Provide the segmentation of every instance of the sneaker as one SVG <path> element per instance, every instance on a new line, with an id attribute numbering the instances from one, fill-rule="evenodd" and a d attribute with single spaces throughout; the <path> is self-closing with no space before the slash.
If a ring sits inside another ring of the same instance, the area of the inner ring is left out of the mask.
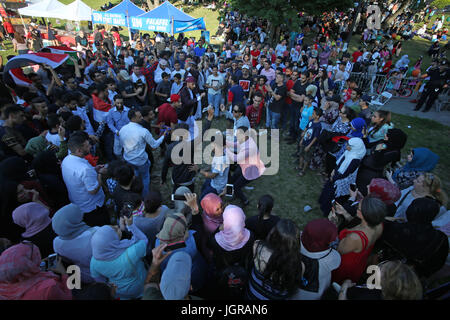
<path id="1" fill-rule="evenodd" d="M 255 187 L 248 186 L 243 187 L 247 190 L 253 190 L 254 188 Z"/>

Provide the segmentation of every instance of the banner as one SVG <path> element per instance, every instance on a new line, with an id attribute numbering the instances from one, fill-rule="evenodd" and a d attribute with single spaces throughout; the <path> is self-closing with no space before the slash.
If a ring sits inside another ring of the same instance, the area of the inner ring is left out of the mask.
<path id="1" fill-rule="evenodd" d="M 157 18 L 148 18 L 134 17 L 130 17 L 130 27 L 134 29 L 144 30 L 151 31 L 163 32 L 167 33 L 171 33 L 171 22 L 169 19 Z"/>
<path id="2" fill-rule="evenodd" d="M 126 16 L 124 14 L 114 13 L 110 13 L 99 11 L 93 11 L 92 16 L 92 23 L 95 24 L 104 24 L 118 26 L 122 26 L 127 27 L 128 25 L 126 20 Z"/>
<path id="3" fill-rule="evenodd" d="M 134 17 L 130 17 L 130 27 L 134 29 L 153 31 L 159 32 L 172 33 L 172 22 L 170 19 L 160 18 L 148 18 Z M 178 33 L 197 30 L 206 30 L 205 24 L 203 18 L 193 20 L 189 21 L 174 21 L 174 33 Z"/>
<path id="4" fill-rule="evenodd" d="M 199 18 L 191 21 L 174 21 L 174 33 L 178 33 L 190 31 L 199 30 L 206 30 L 206 27 L 203 18 Z"/>

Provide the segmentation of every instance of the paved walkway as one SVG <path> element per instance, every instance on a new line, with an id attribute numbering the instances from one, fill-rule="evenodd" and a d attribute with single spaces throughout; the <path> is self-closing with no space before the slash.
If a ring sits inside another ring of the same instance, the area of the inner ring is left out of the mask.
<path id="1" fill-rule="evenodd" d="M 414 98 L 397 98 L 393 97 L 382 109 L 384 110 L 388 110 L 394 113 L 415 117 L 428 119 L 433 120 L 447 126 L 450 126 L 450 110 L 445 110 L 438 113 L 434 107 L 428 112 L 417 111 L 413 111 L 416 105 L 415 103 L 408 102 Z"/>

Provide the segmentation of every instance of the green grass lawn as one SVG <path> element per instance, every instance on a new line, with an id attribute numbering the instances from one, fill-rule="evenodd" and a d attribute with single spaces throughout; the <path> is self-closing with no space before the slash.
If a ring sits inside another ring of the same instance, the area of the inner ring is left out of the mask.
<path id="1" fill-rule="evenodd" d="M 282 217 L 291 219 L 296 222 L 299 227 L 303 228 L 310 220 L 323 217 L 318 204 L 318 199 L 324 182 L 317 173 L 308 169 L 304 177 L 299 177 L 294 169 L 293 159 L 290 155 L 297 150 L 295 144 L 289 145 L 280 138 L 280 147 L 279 151 L 280 161 L 280 166 L 278 174 L 273 176 L 263 176 L 250 184 L 254 189 L 244 191 L 251 203 L 244 210 L 247 216 L 257 215 L 257 201 L 263 194 L 271 194 L 275 200 L 274 213 Z M 444 183 L 443 189 L 448 193 L 450 192 L 450 160 L 447 156 L 450 145 L 449 139 L 450 133 L 450 128 L 433 121 L 395 114 L 393 114 L 393 121 L 396 127 L 404 130 L 408 137 L 407 144 L 403 150 L 404 162 L 409 149 L 417 147 L 427 147 L 440 156 L 439 164 L 434 171 Z M 170 204 L 170 197 L 172 186 L 169 181 L 161 190 L 165 201 Z M 226 129 L 226 120 L 214 120 L 212 127 L 222 130 Z M 152 175 L 159 176 L 161 165 L 157 159 Z M 196 192 L 200 192 L 204 179 L 199 179 L 196 184 Z M 304 205 L 309 205 L 314 209 L 307 213 L 303 212 Z M 155 179 L 152 184 L 154 189 L 159 189 L 159 179 Z M 154 156 L 159 155 L 159 151 L 155 151 Z M 208 165 L 202 165 L 206 169 Z M 239 205 L 239 200 L 235 204 Z"/>

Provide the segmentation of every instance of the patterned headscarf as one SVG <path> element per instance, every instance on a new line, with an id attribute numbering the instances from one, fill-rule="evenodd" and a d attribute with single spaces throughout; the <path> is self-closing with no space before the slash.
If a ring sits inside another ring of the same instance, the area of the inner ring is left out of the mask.
<path id="1" fill-rule="evenodd" d="M 379 178 L 373 178 L 369 186 L 369 190 L 370 194 L 380 199 L 387 205 L 391 205 L 400 199 L 401 195 L 400 189 L 394 184 L 385 179 Z"/>
<path id="2" fill-rule="evenodd" d="M 40 267 L 41 255 L 38 247 L 30 242 L 25 243 L 21 243 L 13 246 L 4 251 L 0 257 L 0 300 L 20 300 L 30 289 L 35 287 L 41 282 L 48 280 L 58 281 L 59 276 L 51 272 L 41 272 Z"/>

